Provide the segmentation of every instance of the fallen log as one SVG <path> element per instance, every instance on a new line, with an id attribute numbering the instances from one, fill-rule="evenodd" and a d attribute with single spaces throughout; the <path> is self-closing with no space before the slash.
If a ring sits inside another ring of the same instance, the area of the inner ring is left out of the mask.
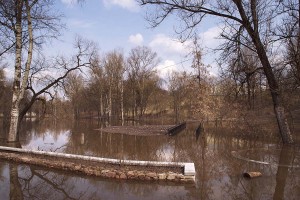
<path id="1" fill-rule="evenodd" d="M 262 173 L 260 172 L 247 172 L 243 173 L 243 176 L 247 178 L 254 178 L 262 176 Z"/>

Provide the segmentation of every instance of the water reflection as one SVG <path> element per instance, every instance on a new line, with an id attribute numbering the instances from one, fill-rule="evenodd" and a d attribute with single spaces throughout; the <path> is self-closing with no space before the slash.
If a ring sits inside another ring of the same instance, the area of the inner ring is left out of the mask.
<path id="1" fill-rule="evenodd" d="M 296 154 L 293 148 L 288 146 L 283 146 L 281 150 L 279 160 L 279 164 L 276 176 L 276 185 L 273 199 L 275 200 L 285 199 L 285 188 L 287 187 L 288 189 L 287 182 L 288 181 L 287 179 L 289 175 L 289 167 L 285 167 L 287 166 L 291 166 L 293 168 L 294 163 L 300 161 L 295 159 L 296 158 L 295 155 L 298 154 L 298 150 Z M 288 196 L 288 195 L 286 196 L 287 198 Z"/>
<path id="2" fill-rule="evenodd" d="M 232 155 L 237 158 L 246 161 L 251 162 L 268 165 L 272 165 L 284 167 L 300 168 L 300 151 L 298 147 L 297 149 L 295 145 L 290 147 L 284 146 L 280 149 L 275 148 L 271 146 L 268 147 L 270 148 L 262 148 L 250 149 L 235 151 L 232 152 Z M 284 159 L 290 158 L 291 160 L 292 161 L 286 160 L 285 161 L 282 157 L 286 158 Z"/>
<path id="3" fill-rule="evenodd" d="M 0 162 L 0 165 L 5 166 L 2 169 L 1 176 L 6 176 L 5 180 L 1 180 L 1 186 L 0 191 L 1 199 L 54 199 L 131 199 L 160 199 L 164 198 L 171 199 L 188 199 L 190 195 L 190 188 L 185 186 L 175 185 L 148 184 L 136 182 L 116 181 L 86 177 L 81 177 L 74 174 L 64 174 L 57 172 L 50 172 L 46 170 L 25 165 L 5 164 Z M 9 170 L 9 176 L 5 175 Z"/>
<path id="4" fill-rule="evenodd" d="M 43 124 L 28 124 L 20 136 L 22 148 L 27 148 L 87 155 L 124 159 L 151 160 L 165 161 L 194 162 L 197 170 L 196 186 L 159 183 L 154 183 L 111 180 L 88 177 L 82 177 L 72 174 L 60 173 L 25 165 L 18 165 L 0 161 L 0 196 L 4 199 L 13 199 L 15 195 L 19 198 L 32 199 L 118 199 L 257 199 L 297 199 L 300 195 L 300 169 L 283 167 L 289 165 L 299 165 L 299 149 L 282 149 L 278 138 L 273 133 L 276 128 L 276 124 L 265 126 L 261 129 L 246 129 L 238 125 L 222 123 L 222 127 L 216 127 L 212 124 L 204 124 L 204 129 L 199 134 L 199 123 L 189 123 L 186 130 L 173 137 L 165 136 L 139 136 L 107 133 L 95 130 L 102 126 L 108 126 L 94 121 L 83 121 L 74 124 L 47 122 Z M 271 164 L 266 165 L 236 158 L 232 156 L 232 151 L 238 152 L 245 157 L 271 163 L 277 163 L 277 165 Z M 259 171 L 264 175 L 256 179 L 246 179 L 241 176 L 246 171 Z M 268 136 L 258 138 L 257 136 L 262 133 Z M 13 190 L 17 194 L 11 194 Z"/>

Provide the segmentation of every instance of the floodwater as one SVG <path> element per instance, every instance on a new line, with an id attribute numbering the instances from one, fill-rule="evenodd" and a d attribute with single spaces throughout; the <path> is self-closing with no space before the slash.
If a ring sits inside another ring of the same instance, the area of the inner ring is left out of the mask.
<path id="1" fill-rule="evenodd" d="M 45 121 L 41 123 L 27 123 L 23 125 L 20 137 L 21 148 L 49 151 L 61 152 L 121 159 L 184 162 L 194 162 L 196 169 L 196 185 L 159 182 L 113 180 L 68 173 L 61 171 L 55 171 L 28 165 L 18 164 L 0 160 L 0 199 L 118 199 L 224 199 L 300 199 L 300 148 L 296 146 L 291 148 L 287 147 L 282 148 L 276 132 L 276 124 L 267 122 L 261 126 L 248 127 L 227 122 L 221 123 L 204 123 L 204 130 L 200 129 L 198 122 L 189 122 L 185 130 L 175 136 L 160 135 L 146 136 L 138 136 L 114 133 L 107 133 L 95 130 L 108 124 L 100 124 L 96 121 L 64 122 Z M 249 179 L 243 177 L 243 172 L 257 171 L 262 173 L 261 177 Z M 171 124 L 166 121 L 160 121 L 155 124 Z M 2 145 L 6 144 L 2 140 Z"/>

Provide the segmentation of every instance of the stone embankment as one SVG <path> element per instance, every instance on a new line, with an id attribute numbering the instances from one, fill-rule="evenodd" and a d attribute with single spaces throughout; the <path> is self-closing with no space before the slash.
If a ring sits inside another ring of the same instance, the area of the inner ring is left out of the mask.
<path id="1" fill-rule="evenodd" d="M 194 183 L 195 181 L 195 171 L 193 163 L 175 163 L 161 162 L 139 161 L 122 160 L 93 157 L 58 153 L 28 150 L 6 147 L 0 147 L 0 158 L 2 159 L 9 160 L 20 163 L 35 165 L 52 169 L 64 170 L 74 172 L 83 173 L 83 174 L 109 178 L 135 180 L 171 181 L 173 182 Z"/>

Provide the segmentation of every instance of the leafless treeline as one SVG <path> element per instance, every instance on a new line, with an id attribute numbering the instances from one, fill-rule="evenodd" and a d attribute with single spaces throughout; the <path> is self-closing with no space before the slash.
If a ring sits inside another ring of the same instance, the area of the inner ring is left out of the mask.
<path id="1" fill-rule="evenodd" d="M 209 77 L 207 67 L 201 63 L 201 50 L 196 38 L 191 51 L 192 58 L 191 71 L 185 72 L 175 72 L 169 75 L 168 80 L 163 80 L 154 69 L 159 62 L 157 54 L 147 47 L 139 47 L 132 49 L 126 57 L 121 51 L 117 50 L 108 53 L 103 56 L 99 56 L 95 45 L 90 41 L 80 38 L 75 39 L 74 54 L 69 57 L 58 56 L 54 58 L 45 58 L 40 52 L 39 47 L 47 40 L 60 34 L 58 30 L 64 25 L 60 22 L 61 16 L 51 13 L 54 4 L 54 0 L 44 1 L 35 0 L 25 1 L 16 0 L 1 2 L 0 29 L 0 60 L 13 56 L 15 69 L 13 82 L 9 83 L 1 69 L 1 114 L 6 118 L 10 118 L 10 141 L 16 141 L 19 123 L 28 111 L 32 111 L 38 115 L 46 110 L 46 114 L 57 117 L 66 116 L 74 116 L 74 118 L 93 117 L 111 119 L 139 118 L 146 115 L 170 114 L 175 116 L 178 121 L 188 118 L 204 119 L 211 118 L 227 118 L 241 115 L 236 113 L 251 110 L 263 111 L 273 106 L 280 132 L 285 143 L 294 143 L 288 126 L 285 110 L 299 109 L 299 88 L 300 80 L 299 54 L 300 39 L 299 0 L 271 1 L 254 0 L 248 1 L 199 1 L 147 0 L 139 1 L 141 5 L 155 6 L 155 10 L 149 9 L 149 22 L 155 27 L 162 23 L 166 17 L 172 14 L 176 14 L 181 24 L 180 37 L 186 40 L 191 39 L 191 34 L 208 14 L 221 20 L 223 29 L 220 36 L 224 42 L 220 47 L 222 54 L 219 64 L 221 70 L 220 77 Z"/>
<path id="2" fill-rule="evenodd" d="M 65 94 L 72 104 L 74 116 L 75 118 L 86 117 L 94 117 L 112 119 L 124 119 L 124 116 L 137 117 L 144 115 L 151 96 L 155 92 L 160 88 L 160 79 L 155 72 L 154 67 L 157 65 L 158 61 L 157 55 L 149 47 L 141 46 L 131 50 L 127 58 L 125 58 L 123 52 L 116 50 L 108 53 L 101 57 L 96 57 L 92 62 L 85 75 L 77 72 L 72 73 L 67 78 L 64 86 Z"/>
<path id="3" fill-rule="evenodd" d="M 35 62 L 31 76 L 26 99 L 23 103 L 23 107 L 32 101 L 36 88 L 44 88 L 55 81 L 54 89 L 44 91 L 29 109 L 29 115 L 33 114 L 40 118 L 44 116 L 57 118 L 66 117 L 78 119 L 83 118 L 95 118 L 109 120 L 137 119 L 148 116 L 167 116 L 174 117 L 177 122 L 187 119 L 196 119 L 207 120 L 207 119 L 240 117 L 242 113 L 260 111 L 261 114 L 270 113 L 272 108 L 269 106 L 271 101 L 269 95 L 265 77 L 260 70 L 260 66 L 255 55 L 243 48 L 243 56 L 236 57 L 232 54 L 222 63 L 220 77 L 209 76 L 208 67 L 201 62 L 202 54 L 196 40 L 193 45 L 191 70 L 187 72 L 172 72 L 166 77 L 160 77 L 155 68 L 159 61 L 157 54 L 148 47 L 140 46 L 131 50 L 127 56 L 120 50 L 115 50 L 107 53 L 102 56 L 98 54 L 94 43 L 78 37 L 76 41 L 78 52 L 70 59 L 58 57 L 51 63 L 42 58 Z M 282 93 L 288 97 L 287 102 L 290 110 L 296 109 L 299 101 L 296 78 L 293 74 L 290 67 L 282 67 L 281 63 L 287 61 L 286 57 L 282 57 L 278 66 L 277 78 L 281 81 Z M 5 116 L 9 115 L 10 83 L 5 78 L 3 67 L 1 71 L 1 113 Z M 54 78 L 55 74 L 48 73 L 51 68 L 60 71 L 64 75 L 68 75 L 63 79 Z M 78 65 L 79 60 L 84 64 Z"/>

